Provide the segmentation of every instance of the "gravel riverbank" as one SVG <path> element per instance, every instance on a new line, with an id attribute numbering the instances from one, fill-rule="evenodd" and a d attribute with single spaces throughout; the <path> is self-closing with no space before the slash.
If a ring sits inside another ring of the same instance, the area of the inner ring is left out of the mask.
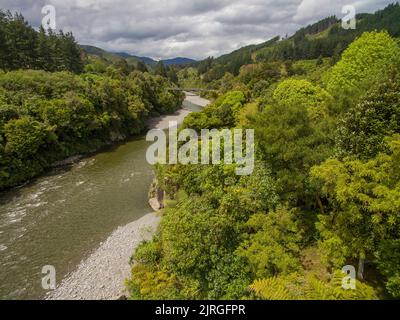
<path id="1" fill-rule="evenodd" d="M 185 100 L 191 103 L 202 107 L 206 107 L 210 102 L 209 100 L 202 98 L 194 93 L 188 92 L 184 92 L 186 96 Z"/>
<path id="2" fill-rule="evenodd" d="M 138 220 L 119 228 L 86 259 L 81 262 L 75 271 L 65 277 L 59 285 L 54 291 L 48 293 L 45 299 L 52 300 L 115 300 L 125 294 L 124 280 L 130 276 L 130 269 L 129 260 L 137 246 L 144 240 L 150 240 L 154 234 L 159 224 L 160 218 L 156 213 L 150 213 Z M 152 119 L 149 121 L 148 126 L 153 129 L 165 130 L 169 128 L 169 121 L 175 121 L 182 124 L 184 118 L 192 111 L 181 109 L 174 114 Z M 207 105 L 209 101 L 190 93 L 185 93 L 187 101 L 203 107 Z"/>
<path id="3" fill-rule="evenodd" d="M 166 115 L 159 117 L 153 118 L 149 120 L 148 125 L 150 129 L 167 130 L 170 126 L 170 122 L 174 121 L 180 124 L 182 123 L 186 116 L 190 114 L 191 112 L 187 110 L 183 109 L 179 109 L 179 110 L 175 112 L 176 113 L 170 115 Z"/>
<path id="4" fill-rule="evenodd" d="M 67 276 L 56 289 L 48 294 L 46 299 L 51 300 L 115 300 L 125 294 L 124 281 L 130 274 L 130 269 L 129 260 L 136 247 L 144 240 L 150 240 L 157 228 L 160 218 L 156 213 L 150 213 L 138 220 L 119 228 L 86 259 L 80 263 L 76 270 Z"/>

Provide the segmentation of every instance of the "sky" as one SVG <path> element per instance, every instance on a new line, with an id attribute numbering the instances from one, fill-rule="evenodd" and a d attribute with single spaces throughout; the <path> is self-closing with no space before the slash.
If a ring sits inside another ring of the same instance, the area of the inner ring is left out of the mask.
<path id="1" fill-rule="evenodd" d="M 339 18 L 345 17 L 341 9 L 346 5 L 353 5 L 358 13 L 373 12 L 384 7 L 396 0 L 274 0 L 104 0 L 0 0 L 0 9 L 21 12 L 32 26 L 38 27 L 43 19 L 42 8 L 46 5 L 53 5 L 56 11 L 56 28 L 72 32 L 79 43 L 97 46 L 106 50 L 116 52 L 125 52 L 136 55 L 162 59 L 177 57 L 185 57 L 201 59 L 211 56 L 215 57 L 235 50 L 245 45 L 260 43 L 278 35 L 283 36 L 292 34 L 299 28 L 334 14 Z"/>

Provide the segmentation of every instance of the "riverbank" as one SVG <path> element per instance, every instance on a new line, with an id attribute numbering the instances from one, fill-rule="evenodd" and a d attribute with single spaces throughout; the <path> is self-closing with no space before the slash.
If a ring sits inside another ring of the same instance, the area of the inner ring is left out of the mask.
<path id="1" fill-rule="evenodd" d="M 126 294 L 124 284 L 124 280 L 128 278 L 130 274 L 130 268 L 129 261 L 135 249 L 142 241 L 151 239 L 158 227 L 160 217 L 155 213 L 150 213 L 140 219 L 119 228 L 113 232 L 109 238 L 90 254 L 88 258 L 84 259 L 72 273 L 68 274 L 56 289 L 48 294 L 45 298 L 49 300 L 115 300 Z M 185 117 L 193 111 L 181 109 L 172 115 L 163 116 L 149 120 L 148 127 L 152 129 L 167 130 L 171 121 L 175 121 L 179 124 L 182 123 Z M 198 103 L 199 106 L 203 107 L 207 105 L 209 101 L 186 93 L 186 99 L 192 103 Z"/>
<path id="2" fill-rule="evenodd" d="M 130 268 L 129 261 L 135 249 L 142 241 L 151 239 L 158 226 L 160 218 L 156 213 L 150 213 L 138 220 L 119 228 L 86 259 L 80 263 L 76 270 L 66 277 L 57 288 L 45 297 L 49 300 L 115 300 L 126 294 L 124 284 L 124 279 L 128 278 L 130 274 Z"/>
<path id="3" fill-rule="evenodd" d="M 210 101 L 199 96 L 191 92 L 184 92 L 186 97 L 185 100 L 186 101 L 193 104 L 204 108 L 205 107 L 209 104 L 210 104 Z"/>
<path id="4" fill-rule="evenodd" d="M 187 115 L 191 113 L 191 111 L 183 109 L 180 109 L 173 114 L 159 117 L 153 118 L 148 121 L 148 125 L 149 129 L 152 129 L 165 130 L 169 129 L 171 121 L 172 122 L 178 122 L 176 123 L 181 124 Z"/>

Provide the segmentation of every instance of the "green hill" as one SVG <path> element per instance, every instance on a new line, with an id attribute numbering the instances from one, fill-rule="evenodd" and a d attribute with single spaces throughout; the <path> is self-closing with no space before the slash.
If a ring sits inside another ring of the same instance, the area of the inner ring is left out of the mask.
<path id="1" fill-rule="evenodd" d="M 210 57 L 196 64 L 199 74 L 203 75 L 204 82 L 210 82 L 221 78 L 228 72 L 234 75 L 238 75 L 240 68 L 245 65 L 258 62 L 264 62 L 283 61 L 290 60 L 295 61 L 338 56 L 347 48 L 349 44 L 366 31 L 381 30 L 387 30 L 392 37 L 400 37 L 400 7 L 399 2 L 388 6 L 382 10 L 377 11 L 373 14 L 357 14 L 357 28 L 354 30 L 346 30 L 342 28 L 340 20 L 334 16 L 328 17 L 306 27 L 302 28 L 296 32 L 290 38 L 282 39 L 278 36 L 266 42 L 256 45 L 252 45 L 244 47 L 215 59 Z"/>
<path id="2" fill-rule="evenodd" d="M 84 45 L 80 45 L 81 48 L 89 55 L 100 57 L 108 60 L 112 62 L 113 63 L 115 63 L 122 60 L 126 60 L 126 62 L 130 65 L 137 65 L 137 63 L 141 60 L 131 56 L 127 57 L 123 57 L 120 55 L 116 53 L 112 53 L 104 50 L 100 48 L 94 46 Z"/>

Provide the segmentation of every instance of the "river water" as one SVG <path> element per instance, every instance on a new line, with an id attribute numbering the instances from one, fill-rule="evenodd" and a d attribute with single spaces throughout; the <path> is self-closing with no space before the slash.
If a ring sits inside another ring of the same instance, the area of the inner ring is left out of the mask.
<path id="1" fill-rule="evenodd" d="M 153 177 L 152 169 L 145 159 L 146 149 L 151 144 L 140 137 L 115 146 L 111 149 L 86 158 L 68 168 L 54 170 L 27 185 L 0 193 L 0 299 L 42 299 L 45 293 L 41 286 L 42 266 L 51 265 L 56 269 L 57 283 L 70 272 L 119 226 L 124 225 L 140 218 L 151 211 L 148 202 L 148 190 Z M 194 106 L 189 103 L 189 109 Z"/>

